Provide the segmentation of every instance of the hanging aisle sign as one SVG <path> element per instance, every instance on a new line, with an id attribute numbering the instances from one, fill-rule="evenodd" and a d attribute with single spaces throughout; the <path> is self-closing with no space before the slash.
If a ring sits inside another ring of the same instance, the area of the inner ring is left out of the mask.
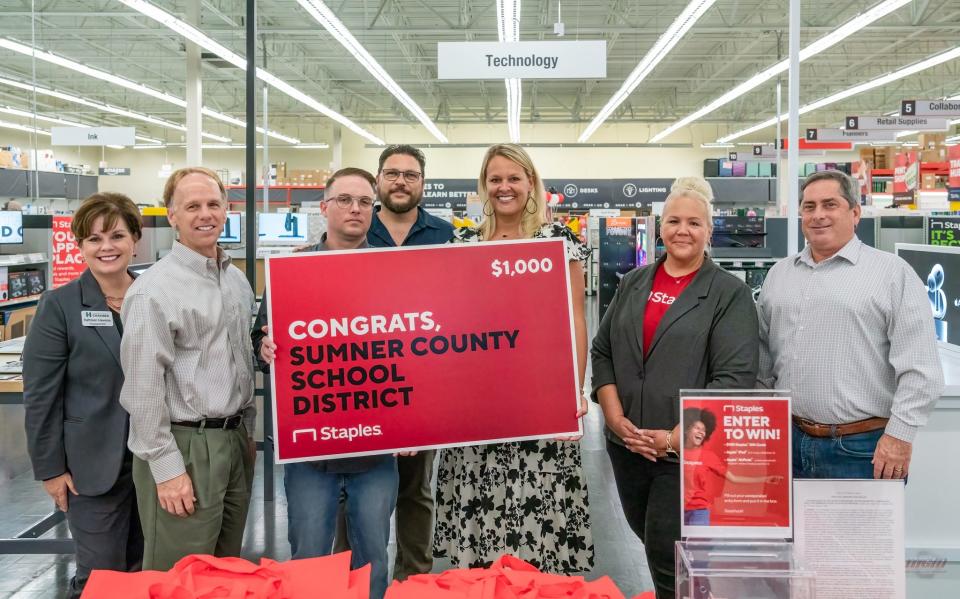
<path id="1" fill-rule="evenodd" d="M 947 131 L 950 125 L 946 118 L 915 116 L 883 116 L 879 117 L 873 116 L 848 116 L 845 120 L 845 127 L 847 131 L 884 130 L 903 131 L 908 130 L 931 131 Z"/>
<path id="2" fill-rule="evenodd" d="M 606 41 L 533 41 L 504 43 L 498 42 L 438 42 L 438 79 L 467 79 L 472 80 L 517 78 L 532 79 L 601 79 L 606 77 Z"/>
<path id="3" fill-rule="evenodd" d="M 135 127 L 51 127 L 51 144 L 55 146 L 105 146 L 109 145 L 130 146 L 135 145 Z"/>
<path id="4" fill-rule="evenodd" d="M 901 102 L 901 115 L 906 116 L 932 116 L 953 117 L 960 116 L 960 100 L 905 100 Z"/>
<path id="5" fill-rule="evenodd" d="M 835 142 L 844 141 L 848 142 L 855 141 L 887 141 L 891 142 L 896 141 L 896 131 L 880 130 L 860 130 L 828 129 L 808 128 L 806 131 L 806 139 L 809 141 L 816 141 Z"/>

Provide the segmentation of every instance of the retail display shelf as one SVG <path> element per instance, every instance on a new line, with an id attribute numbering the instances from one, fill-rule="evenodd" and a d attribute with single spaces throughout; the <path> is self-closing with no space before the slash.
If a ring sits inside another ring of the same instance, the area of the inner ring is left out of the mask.
<path id="1" fill-rule="evenodd" d="M 41 294 L 37 294 L 13 299 L 5 301 L 0 302 L 0 309 L 25 304 L 36 302 L 41 298 Z"/>
<path id="2" fill-rule="evenodd" d="M 32 253 L 28 254 L 20 254 L 0 255 L 0 267 L 7 266 L 42 264 L 48 263 L 48 259 L 47 256 L 41 253 Z"/>

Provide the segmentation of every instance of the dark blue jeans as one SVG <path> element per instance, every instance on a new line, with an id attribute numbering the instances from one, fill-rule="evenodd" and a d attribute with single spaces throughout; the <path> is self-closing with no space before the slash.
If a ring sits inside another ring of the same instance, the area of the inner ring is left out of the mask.
<path id="1" fill-rule="evenodd" d="M 346 496 L 345 503 L 347 534 L 352 552 L 351 567 L 355 569 L 371 563 L 370 599 L 380 599 L 384 596 L 388 580 L 387 548 L 389 540 L 390 518 L 396 503 L 398 480 L 396 460 L 391 457 L 369 471 L 358 473 L 329 473 L 321 471 L 306 462 L 290 463 L 284 466 L 284 480 L 288 506 L 288 537 L 294 559 L 329 555 L 332 551 L 341 492 Z"/>
<path id="2" fill-rule="evenodd" d="M 792 432 L 793 474 L 794 478 L 850 478 L 873 479 L 872 459 L 878 442 L 884 431 L 883 429 L 857 434 L 828 437 L 814 437 L 804 433 L 794 422 Z"/>

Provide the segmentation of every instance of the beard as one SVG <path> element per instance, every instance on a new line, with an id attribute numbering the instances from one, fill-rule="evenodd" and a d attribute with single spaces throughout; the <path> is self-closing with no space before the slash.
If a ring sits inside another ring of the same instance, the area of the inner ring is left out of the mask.
<path id="1" fill-rule="evenodd" d="M 380 200 L 383 207 L 390 211 L 398 214 L 402 214 L 413 210 L 419 206 L 422 198 L 422 193 L 415 193 L 408 190 L 409 200 L 403 204 L 399 204 L 392 199 L 391 192 L 382 194 Z"/>

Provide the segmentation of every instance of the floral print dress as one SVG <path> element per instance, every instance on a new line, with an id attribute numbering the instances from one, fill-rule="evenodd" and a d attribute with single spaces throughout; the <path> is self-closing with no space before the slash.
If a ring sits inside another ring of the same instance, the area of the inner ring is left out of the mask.
<path id="1" fill-rule="evenodd" d="M 480 567 L 488 565 L 504 554 L 510 554 L 529 562 L 545 572 L 568 574 L 592 570 L 594 563 L 594 549 L 590 526 L 588 495 L 579 442 L 561 442 L 546 440 L 526 441 L 442 449 L 438 466 L 434 555 L 451 559 L 456 567 Z M 555 224 L 542 226 L 534 238 L 561 237 L 566 243 L 568 259 L 583 261 L 591 252 L 567 227 Z M 474 242 L 482 240 L 477 229 L 462 228 L 454 232 L 454 242 Z"/>

